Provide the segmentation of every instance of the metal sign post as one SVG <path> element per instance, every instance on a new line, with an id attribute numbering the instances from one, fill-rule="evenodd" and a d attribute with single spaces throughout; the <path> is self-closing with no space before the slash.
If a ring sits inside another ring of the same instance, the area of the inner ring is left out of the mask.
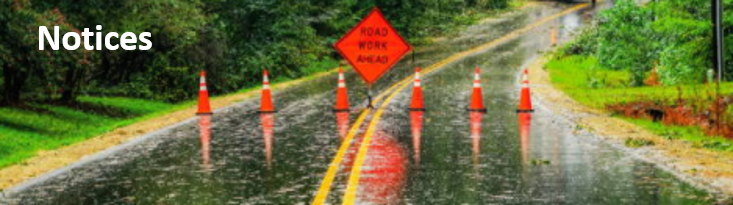
<path id="1" fill-rule="evenodd" d="M 722 19 L 722 7 L 721 0 L 711 0 L 711 12 L 713 27 L 713 46 L 714 54 L 713 65 L 717 72 L 716 90 L 715 109 L 718 134 L 720 134 L 721 126 L 721 111 L 719 102 L 720 92 L 720 83 L 722 80 L 722 75 L 724 63 L 723 56 L 724 44 L 723 40 Z"/>
<path id="2" fill-rule="evenodd" d="M 723 65 L 724 65 L 723 56 L 724 44 L 723 40 L 722 19 L 722 11 L 723 13 L 722 7 L 721 0 L 711 0 L 711 10 L 714 35 L 713 41 L 714 49 L 714 65 L 717 72 L 717 79 L 719 83 L 722 79 Z"/>

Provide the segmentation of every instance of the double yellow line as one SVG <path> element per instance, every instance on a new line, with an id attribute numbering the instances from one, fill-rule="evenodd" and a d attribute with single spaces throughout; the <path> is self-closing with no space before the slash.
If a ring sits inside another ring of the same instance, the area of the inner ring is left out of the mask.
<path id="1" fill-rule="evenodd" d="M 368 126 L 364 137 L 361 143 L 354 163 L 349 178 L 346 190 L 343 197 L 343 204 L 354 204 L 356 199 L 356 195 L 361 173 L 361 169 L 366 157 L 372 137 L 376 131 L 378 123 L 385 109 L 391 102 L 394 97 L 410 84 L 413 76 L 409 76 L 392 86 L 375 98 L 374 103 L 375 105 L 379 104 L 384 97 L 387 96 L 386 100 L 381 104 L 374 114 Z M 424 75 L 434 72 L 448 64 L 488 49 L 502 43 L 506 42 L 560 17 L 590 6 L 590 3 L 582 3 L 567 9 L 561 12 L 544 18 L 522 28 L 514 31 L 502 37 L 468 50 L 453 55 L 427 67 L 423 71 Z M 318 205 L 325 203 L 340 165 L 343 161 L 344 156 L 352 143 L 353 139 L 359 131 L 362 124 L 373 109 L 368 109 L 361 113 L 349 131 L 338 150 L 335 157 L 329 166 L 329 168 L 312 203 Z"/>

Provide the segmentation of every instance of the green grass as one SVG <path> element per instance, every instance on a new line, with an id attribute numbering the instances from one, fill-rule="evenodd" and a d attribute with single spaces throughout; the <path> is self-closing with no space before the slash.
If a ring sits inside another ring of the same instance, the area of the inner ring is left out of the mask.
<path id="1" fill-rule="evenodd" d="M 67 106 L 31 103 L 21 108 L 0 107 L 0 130 L 0 167 L 4 167 L 18 162 L 33 156 L 40 150 L 51 150 L 90 138 L 104 133 L 119 127 L 172 111 L 176 106 L 170 104 L 139 99 L 121 98 L 91 97 L 85 96 L 78 100 L 95 109 L 81 109 Z"/>
<path id="2" fill-rule="evenodd" d="M 625 71 L 617 71 L 601 68 L 597 65 L 597 61 L 594 57 L 578 56 L 572 56 L 551 60 L 546 66 L 550 74 L 550 80 L 557 87 L 582 104 L 595 108 L 603 108 L 611 104 L 644 101 L 651 101 L 672 103 L 679 98 L 686 99 L 707 100 L 711 100 L 715 93 L 715 87 L 711 85 L 658 86 L 652 87 L 645 86 L 641 87 L 634 87 L 628 86 L 629 78 L 629 73 Z M 721 94 L 726 95 L 733 93 L 733 83 L 728 82 L 721 84 Z"/>
<path id="3" fill-rule="evenodd" d="M 552 59 L 544 66 L 550 74 L 550 81 L 558 88 L 580 103 L 590 107 L 602 109 L 609 105 L 630 102 L 647 101 L 673 103 L 679 98 L 705 102 L 710 102 L 715 94 L 715 87 L 711 85 L 658 86 L 652 87 L 647 86 L 641 87 L 634 87 L 628 86 L 629 78 L 629 72 L 610 70 L 599 67 L 596 58 L 585 56 L 570 56 Z M 729 152 L 733 152 L 733 140 L 718 137 L 706 136 L 700 128 L 693 126 L 672 126 L 643 119 L 621 118 L 625 120 L 640 126 L 656 134 L 670 140 L 680 140 L 688 142 L 697 147 Z M 721 94 L 726 95 L 733 93 L 733 83 L 722 83 L 721 88 Z M 638 147 L 650 145 L 642 141 L 626 141 L 628 147 Z M 729 109 L 729 114 L 733 114 L 733 109 Z"/>

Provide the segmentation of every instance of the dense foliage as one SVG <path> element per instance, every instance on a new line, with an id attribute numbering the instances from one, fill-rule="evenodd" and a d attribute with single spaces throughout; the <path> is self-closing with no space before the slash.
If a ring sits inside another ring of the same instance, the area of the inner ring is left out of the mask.
<path id="1" fill-rule="evenodd" d="M 645 79 L 653 68 L 657 65 L 661 83 L 669 85 L 701 83 L 705 81 L 708 70 L 712 68 L 712 27 L 709 0 L 670 0 L 656 1 L 640 6 L 630 0 L 618 0 L 614 7 L 601 13 L 597 22 L 594 26 L 586 31 L 573 43 L 564 49 L 566 54 L 591 55 L 598 59 L 598 66 L 608 69 L 619 70 L 627 70 L 631 75 L 630 84 L 634 86 L 642 85 Z M 733 79 L 733 47 L 727 46 L 724 52 L 725 60 L 724 79 Z M 733 16 L 727 10 L 724 14 L 724 29 L 726 42 L 733 40 Z M 725 8 L 731 8 L 733 1 L 729 0 L 724 0 Z"/>
<path id="2" fill-rule="evenodd" d="M 334 65 L 338 57 L 331 47 L 334 42 L 375 6 L 379 6 L 396 28 L 413 44 L 427 43 L 427 37 L 448 33 L 457 26 L 470 23 L 484 13 L 508 7 L 508 0 L 337 0 L 330 1 L 314 0 L 60 0 L 0 0 L 0 64 L 3 70 L 1 83 L 4 89 L 2 99 L 5 104 L 19 104 L 28 100 L 60 100 L 72 103 L 80 93 L 125 96 L 171 101 L 190 99 L 195 94 L 198 70 L 206 70 L 211 83 L 210 90 L 216 94 L 231 92 L 249 86 L 256 85 L 262 68 L 270 69 L 275 77 L 292 78 L 306 75 L 315 66 Z M 51 26 L 62 25 L 63 32 L 103 25 L 103 32 L 152 32 L 153 49 L 146 51 L 38 51 L 38 26 Z"/>

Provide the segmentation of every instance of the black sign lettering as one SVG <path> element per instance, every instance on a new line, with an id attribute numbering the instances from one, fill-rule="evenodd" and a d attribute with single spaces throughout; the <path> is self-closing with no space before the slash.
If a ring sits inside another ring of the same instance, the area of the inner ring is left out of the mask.
<path id="1" fill-rule="evenodd" d="M 388 61 L 388 56 L 384 55 L 359 55 L 357 59 L 357 63 L 378 64 L 386 64 Z"/>

